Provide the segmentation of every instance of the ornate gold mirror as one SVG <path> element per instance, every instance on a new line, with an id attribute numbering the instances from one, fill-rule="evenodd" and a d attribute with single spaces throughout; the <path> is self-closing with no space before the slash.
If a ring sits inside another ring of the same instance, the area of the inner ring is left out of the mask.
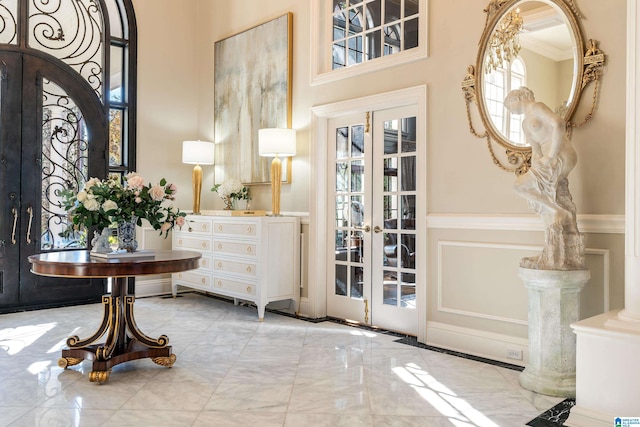
<path id="1" fill-rule="evenodd" d="M 503 100 L 511 90 L 526 86 L 534 92 L 537 101 L 544 103 L 563 117 L 567 124 L 567 132 L 586 123 L 595 111 L 600 76 L 604 65 L 604 54 L 598 49 L 596 40 L 585 41 L 579 20 L 583 18 L 573 0 L 491 0 L 486 9 L 486 23 L 480 42 L 475 65 L 470 65 L 462 84 L 470 130 L 473 135 L 486 140 L 493 162 L 503 169 L 520 175 L 529 169 L 532 152 L 522 133 L 522 116 L 510 114 L 504 106 Z M 590 111 L 577 123 L 572 120 L 585 87 L 594 81 Z M 476 104 L 485 132 L 479 133 L 474 126 L 471 111 L 471 104 Z M 504 155 L 496 152 L 496 144 L 505 149 Z"/>

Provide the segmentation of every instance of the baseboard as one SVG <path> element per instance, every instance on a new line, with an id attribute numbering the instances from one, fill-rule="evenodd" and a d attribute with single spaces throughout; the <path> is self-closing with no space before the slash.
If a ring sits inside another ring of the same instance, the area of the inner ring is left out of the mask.
<path id="1" fill-rule="evenodd" d="M 520 366 L 525 366 L 528 361 L 528 339 L 493 333 L 436 322 L 427 322 L 427 340 L 426 344 L 489 359 Z M 517 352 L 521 352 L 522 358 L 520 360 L 507 357 L 508 351 Z"/>
<path id="2" fill-rule="evenodd" d="M 584 408 L 576 404 L 571 410 L 568 418 L 565 422 L 564 425 L 568 427 L 609 427 L 614 426 L 614 422 L 615 416 L 605 413 L 598 412 Z M 625 416 L 625 414 L 621 414 L 618 416 Z"/>
<path id="3" fill-rule="evenodd" d="M 136 278 L 135 283 L 135 293 L 136 297 L 144 297 L 171 294 L 171 278 L 159 279 L 150 279 Z"/>
<path id="4" fill-rule="evenodd" d="M 305 297 L 301 297 L 300 299 L 298 311 L 298 315 L 305 317 L 309 317 L 310 310 L 309 299 Z"/>

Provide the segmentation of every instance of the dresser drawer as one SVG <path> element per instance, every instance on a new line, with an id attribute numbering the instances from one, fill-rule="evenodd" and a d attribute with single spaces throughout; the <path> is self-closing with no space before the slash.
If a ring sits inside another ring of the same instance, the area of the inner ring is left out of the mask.
<path id="1" fill-rule="evenodd" d="M 250 262 L 240 262 L 236 259 L 231 260 L 218 258 L 213 259 L 213 270 L 221 272 L 225 272 L 234 273 L 255 277 L 257 270 L 257 264 Z"/>
<path id="2" fill-rule="evenodd" d="M 197 270 L 202 270 L 207 272 L 207 273 L 212 270 L 212 259 L 210 255 L 204 254 L 203 254 L 201 258 L 199 260 L 199 269 Z"/>
<path id="3" fill-rule="evenodd" d="M 232 223 L 214 220 L 213 225 L 213 235 L 223 235 L 237 237 L 256 237 L 258 234 L 258 223 L 254 222 L 244 221 L 246 222 L 234 222 Z"/>
<path id="4" fill-rule="evenodd" d="M 206 237 L 201 237 L 194 235 L 193 236 L 189 235 L 185 236 L 183 232 L 173 237 L 175 238 L 173 240 L 174 245 L 174 249 L 194 250 L 200 252 L 211 252 L 211 242 L 210 238 Z"/>
<path id="5" fill-rule="evenodd" d="M 182 227 L 181 232 L 194 233 L 200 233 L 204 234 L 211 235 L 212 229 L 212 224 L 211 220 L 202 219 L 198 218 L 190 217 L 186 219 L 186 224 Z"/>
<path id="6" fill-rule="evenodd" d="M 256 284 L 250 281 L 245 282 L 241 280 L 235 280 L 229 279 L 225 277 L 219 276 L 214 275 L 213 284 L 212 288 L 213 292 L 217 292 L 224 293 L 241 296 L 244 295 L 255 297 L 256 293 Z"/>
<path id="7" fill-rule="evenodd" d="M 257 244 L 250 242 L 243 242 L 220 240 L 213 240 L 213 250 L 214 254 L 222 254 L 237 255 L 249 257 L 257 257 Z"/>
<path id="8" fill-rule="evenodd" d="M 200 270 L 192 270 L 194 271 L 189 271 L 171 274 L 173 279 L 177 284 L 183 284 L 187 286 L 200 288 L 201 289 L 211 289 L 211 276 L 205 272 L 199 273 Z"/>

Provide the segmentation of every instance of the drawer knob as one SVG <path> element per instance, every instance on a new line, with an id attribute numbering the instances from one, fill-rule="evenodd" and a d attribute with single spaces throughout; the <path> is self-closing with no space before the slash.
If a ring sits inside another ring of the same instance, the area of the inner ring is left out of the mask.
<path id="1" fill-rule="evenodd" d="M 217 285 L 218 287 L 222 287 L 222 282 L 219 280 L 218 279 Z"/>
<path id="2" fill-rule="evenodd" d="M 218 249 L 220 249 L 221 250 L 223 246 L 222 244 L 218 244 Z"/>
<path id="3" fill-rule="evenodd" d="M 206 248 L 207 247 L 207 243 L 206 242 L 202 242 L 201 246 L 203 247 L 201 248 Z"/>
<path id="4" fill-rule="evenodd" d="M 202 277 L 204 278 L 201 278 L 201 283 L 204 284 L 206 283 L 206 278 Z"/>
<path id="5" fill-rule="evenodd" d="M 251 253 L 252 251 L 252 250 L 251 246 L 248 246 L 246 250 L 248 252 L 246 253 Z"/>
<path id="6" fill-rule="evenodd" d="M 218 231 L 222 231 L 223 230 L 223 226 L 222 225 L 218 225 Z"/>
<path id="7" fill-rule="evenodd" d="M 182 273 L 178 273 L 178 278 L 182 278 Z"/>
<path id="8" fill-rule="evenodd" d="M 178 242 L 179 245 L 183 245 L 183 240 L 181 239 L 179 239 Z"/>
<path id="9" fill-rule="evenodd" d="M 247 286 L 247 293 L 251 293 L 251 286 Z"/>
<path id="10" fill-rule="evenodd" d="M 206 266 L 207 264 L 207 260 L 205 259 L 201 259 L 201 266 Z"/>
<path id="11" fill-rule="evenodd" d="M 248 226 L 246 230 L 247 233 L 251 233 L 252 231 L 252 227 L 250 226 Z"/>
<path id="12" fill-rule="evenodd" d="M 219 261 L 217 265 L 219 266 L 217 267 L 221 269 L 222 267 L 222 263 L 220 262 Z"/>
<path id="13" fill-rule="evenodd" d="M 250 266 L 249 265 L 246 269 L 247 272 L 250 273 L 252 272 L 252 267 Z"/>

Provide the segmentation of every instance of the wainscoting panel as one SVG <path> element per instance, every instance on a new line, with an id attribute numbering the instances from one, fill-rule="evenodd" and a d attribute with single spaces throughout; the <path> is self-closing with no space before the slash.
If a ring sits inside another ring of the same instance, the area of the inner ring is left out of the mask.
<path id="1" fill-rule="evenodd" d="M 541 246 L 497 243 L 452 241 L 438 241 L 437 310 L 442 312 L 521 325 L 527 325 L 528 307 L 527 291 L 518 275 L 518 268 L 521 258 L 538 254 L 541 250 Z M 591 271 L 591 279 L 581 294 L 581 318 L 589 317 L 609 310 L 609 251 L 604 249 L 586 249 L 587 268 Z"/>

